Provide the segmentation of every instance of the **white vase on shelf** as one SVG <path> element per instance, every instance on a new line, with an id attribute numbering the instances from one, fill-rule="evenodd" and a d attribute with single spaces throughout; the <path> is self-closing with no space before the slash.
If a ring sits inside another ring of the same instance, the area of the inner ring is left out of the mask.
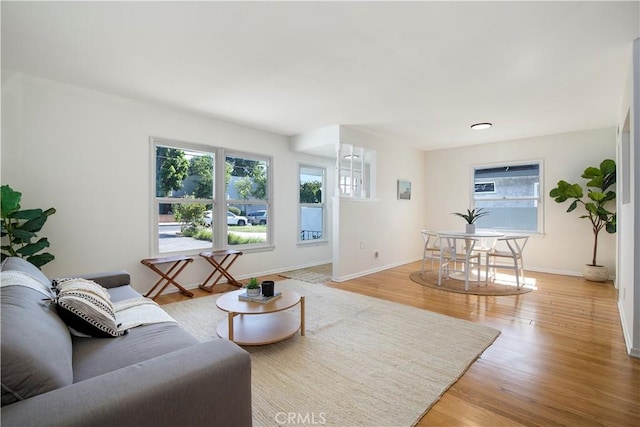
<path id="1" fill-rule="evenodd" d="M 470 234 L 475 234 L 476 230 L 476 225 L 472 223 L 473 224 L 466 224 L 465 233 Z"/>

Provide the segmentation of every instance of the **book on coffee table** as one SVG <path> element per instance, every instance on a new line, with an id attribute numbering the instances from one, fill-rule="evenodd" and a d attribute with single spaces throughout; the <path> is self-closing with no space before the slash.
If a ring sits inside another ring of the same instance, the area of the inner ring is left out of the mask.
<path id="1" fill-rule="evenodd" d="M 273 296 L 254 295 L 247 295 L 246 292 L 239 295 L 238 298 L 241 301 L 255 302 L 262 303 L 266 303 L 274 300 L 282 296 L 280 292 L 275 292 Z"/>

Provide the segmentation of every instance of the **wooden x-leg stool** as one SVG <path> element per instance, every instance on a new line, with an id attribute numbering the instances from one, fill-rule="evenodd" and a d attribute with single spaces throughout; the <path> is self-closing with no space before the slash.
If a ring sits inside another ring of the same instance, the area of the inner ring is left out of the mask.
<path id="1" fill-rule="evenodd" d="M 223 277 L 227 278 L 228 284 L 239 287 L 244 286 L 239 282 L 229 273 L 229 269 L 232 265 L 242 253 L 241 251 L 233 250 L 219 250 L 217 251 L 201 252 L 199 255 L 209 262 L 213 266 L 213 270 L 211 273 L 203 282 L 199 287 L 207 292 L 212 293 L 214 288 Z M 209 285 L 206 284 L 213 279 L 212 283 Z M 215 258 L 221 258 L 220 262 Z"/>
<path id="2" fill-rule="evenodd" d="M 140 262 L 147 266 L 161 276 L 161 277 L 149 291 L 143 296 L 149 297 L 157 288 L 161 286 L 159 290 L 151 299 L 155 300 L 165 289 L 170 284 L 176 286 L 181 293 L 192 298 L 194 294 L 179 284 L 175 279 L 189 263 L 193 262 L 193 258 L 188 256 L 171 256 L 169 257 L 144 259 Z M 158 268 L 157 265 L 170 263 L 172 264 L 165 272 Z"/>

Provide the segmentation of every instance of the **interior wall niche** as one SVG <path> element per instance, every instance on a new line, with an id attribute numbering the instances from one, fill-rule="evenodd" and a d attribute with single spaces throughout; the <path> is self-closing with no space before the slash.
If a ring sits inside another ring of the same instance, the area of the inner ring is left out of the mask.
<path id="1" fill-rule="evenodd" d="M 341 143 L 337 161 L 339 196 L 349 198 L 370 199 L 375 198 L 375 151 L 356 146 L 351 144 Z"/>

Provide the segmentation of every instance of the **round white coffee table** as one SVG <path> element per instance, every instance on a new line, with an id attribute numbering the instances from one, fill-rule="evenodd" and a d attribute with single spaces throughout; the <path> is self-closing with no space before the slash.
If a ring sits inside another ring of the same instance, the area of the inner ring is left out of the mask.
<path id="1" fill-rule="evenodd" d="M 238 299 L 239 295 L 245 293 L 245 289 L 235 291 L 226 293 L 218 298 L 216 304 L 219 309 L 228 312 L 228 318 L 217 326 L 217 333 L 221 338 L 228 339 L 240 345 L 263 345 L 282 341 L 291 337 L 300 329 L 301 336 L 305 334 L 305 297 L 292 290 L 281 290 L 281 296 L 267 303 L 242 301 Z M 300 317 L 295 316 L 294 313 L 283 311 L 293 307 L 300 303 Z"/>

